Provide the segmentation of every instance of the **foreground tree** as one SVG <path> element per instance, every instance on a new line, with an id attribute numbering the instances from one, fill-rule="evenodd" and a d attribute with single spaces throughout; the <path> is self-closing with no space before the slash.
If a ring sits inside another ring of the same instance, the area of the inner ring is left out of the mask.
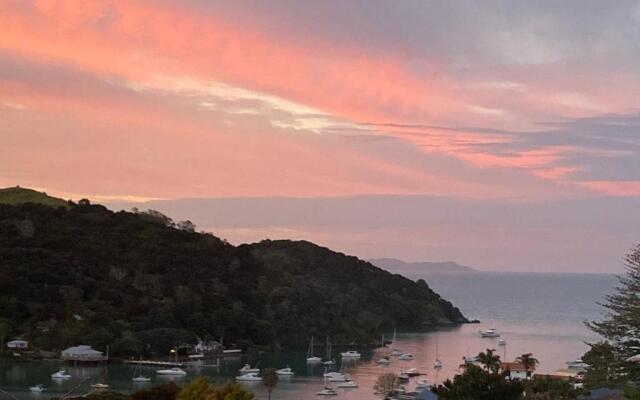
<path id="1" fill-rule="evenodd" d="M 214 400 L 253 400 L 254 396 L 252 392 L 248 391 L 245 387 L 240 384 L 236 383 L 230 383 L 216 389 Z"/>
<path id="2" fill-rule="evenodd" d="M 571 400 L 576 399 L 579 393 L 567 380 L 552 379 L 547 377 L 545 378 L 535 378 L 525 383 L 525 398 L 528 400 Z"/>
<path id="3" fill-rule="evenodd" d="M 591 329 L 605 338 L 611 346 L 609 365 L 615 369 L 620 369 L 619 374 L 626 376 L 626 380 L 637 381 L 640 377 L 640 370 L 639 363 L 625 362 L 628 358 L 637 354 L 640 347 L 640 245 L 637 245 L 625 258 L 626 274 L 619 278 L 620 283 L 613 295 L 607 296 L 606 301 L 603 305 L 607 311 L 607 317 L 601 321 L 594 321 L 587 323 Z M 594 348 L 592 345 L 592 350 L 598 355 L 605 347 Z M 606 374 L 613 372 L 618 375 L 618 371 L 613 371 L 609 370 Z M 607 376 L 615 380 L 616 376 Z"/>
<path id="4" fill-rule="evenodd" d="M 263 372 L 262 381 L 268 393 L 268 399 L 271 400 L 271 394 L 273 390 L 276 386 L 278 382 L 278 376 L 275 369 L 269 368 Z"/>
<path id="5" fill-rule="evenodd" d="M 486 349 L 486 351 L 479 353 L 477 357 L 478 361 L 484 368 L 487 372 L 491 372 L 496 373 L 500 370 L 500 356 L 495 354 L 494 355 L 495 349 Z"/>
<path id="6" fill-rule="evenodd" d="M 398 378 L 395 374 L 391 373 L 387 373 L 379 376 L 374 387 L 374 391 L 379 394 L 384 398 L 387 398 L 393 391 L 399 387 L 399 382 Z"/>
<path id="7" fill-rule="evenodd" d="M 216 391 L 214 387 L 205 377 L 200 377 L 195 379 L 190 382 L 183 385 L 182 386 L 176 397 L 177 400 L 214 400 Z"/>
<path id="8" fill-rule="evenodd" d="M 487 367 L 487 371 L 475 365 L 470 364 L 465 367 L 465 371 L 461 374 L 457 375 L 451 380 L 447 380 L 442 384 L 431 390 L 441 399 L 445 400 L 519 400 L 524 390 L 524 384 L 518 380 L 514 381 L 507 380 L 504 375 L 492 371 L 493 367 Z"/>

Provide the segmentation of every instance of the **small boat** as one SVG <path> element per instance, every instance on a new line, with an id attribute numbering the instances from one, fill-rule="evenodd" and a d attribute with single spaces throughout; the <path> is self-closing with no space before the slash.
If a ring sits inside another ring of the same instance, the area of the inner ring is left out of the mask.
<path id="1" fill-rule="evenodd" d="M 185 376 L 188 373 L 182 369 L 177 367 L 174 367 L 169 369 L 157 370 L 155 374 L 162 375 Z"/>
<path id="2" fill-rule="evenodd" d="M 438 369 L 441 368 L 442 368 L 443 364 L 442 363 L 439 359 L 436 359 L 434 363 L 434 368 Z"/>
<path id="3" fill-rule="evenodd" d="M 239 372 L 241 375 L 249 373 L 256 373 L 256 374 L 260 372 L 260 369 L 258 368 L 252 368 L 249 364 L 245 364 L 242 368 L 239 369 Z"/>
<path id="4" fill-rule="evenodd" d="M 585 363 L 582 359 L 578 359 L 574 361 L 570 361 L 566 362 L 567 366 L 568 369 L 579 370 L 585 370 L 589 368 L 589 364 Z"/>
<path id="5" fill-rule="evenodd" d="M 236 377 L 236 380 L 245 382 L 250 381 L 261 381 L 262 379 L 263 378 L 259 377 L 257 373 L 251 372 Z"/>
<path id="6" fill-rule="evenodd" d="M 286 368 L 278 369 L 276 372 L 277 375 L 282 376 L 292 376 L 295 374 L 294 372 L 291 368 L 287 366 Z"/>
<path id="7" fill-rule="evenodd" d="M 46 389 L 43 384 L 37 384 L 39 385 L 31 386 L 29 389 L 31 392 L 40 393 L 45 391 Z"/>
<path id="8" fill-rule="evenodd" d="M 480 336 L 484 338 L 499 337 L 500 335 L 495 328 L 491 328 L 484 330 L 480 330 L 478 331 Z"/>
<path id="9" fill-rule="evenodd" d="M 429 387 L 428 380 L 425 378 L 420 378 L 422 379 L 418 379 L 416 382 L 415 388 L 418 389 L 424 389 Z"/>
<path id="10" fill-rule="evenodd" d="M 402 373 L 398 375 L 398 380 L 401 382 L 408 382 L 410 380 L 410 376 L 409 375 L 405 373 Z"/>
<path id="11" fill-rule="evenodd" d="M 343 358 L 360 358 L 361 356 L 362 355 L 358 352 L 353 350 L 349 350 L 351 351 L 348 351 L 340 353 Z"/>
<path id="12" fill-rule="evenodd" d="M 340 383 L 340 384 L 337 385 L 338 388 L 358 388 L 358 384 L 351 380 Z"/>
<path id="13" fill-rule="evenodd" d="M 378 365 L 379 364 L 387 365 L 391 363 L 391 361 L 389 357 L 388 356 L 384 356 L 377 360 Z"/>
<path id="14" fill-rule="evenodd" d="M 412 354 L 408 353 L 404 353 L 397 358 L 400 360 L 406 361 L 413 360 L 414 358 L 414 356 Z"/>
<path id="15" fill-rule="evenodd" d="M 328 360 L 330 361 L 325 361 L 321 363 L 324 365 L 335 365 L 335 361 L 333 360 Z"/>
<path id="16" fill-rule="evenodd" d="M 505 346 L 507 343 L 505 339 L 503 338 L 502 338 L 498 340 L 498 345 Z"/>
<path id="17" fill-rule="evenodd" d="M 321 391 L 317 392 L 316 391 L 316 395 L 323 396 L 333 396 L 337 395 L 337 393 L 334 388 L 328 387 L 324 387 Z"/>
<path id="18" fill-rule="evenodd" d="M 51 378 L 56 379 L 68 379 L 72 377 L 70 374 L 68 374 L 66 370 L 59 370 L 51 375 Z"/>
<path id="19" fill-rule="evenodd" d="M 404 373 L 410 377 L 417 376 L 421 375 L 420 374 L 419 370 L 416 368 L 411 368 L 407 370 Z"/>
<path id="20" fill-rule="evenodd" d="M 108 384 L 100 383 L 95 383 L 97 384 L 92 384 L 91 387 L 95 389 L 108 389 L 109 387 L 109 385 Z"/>

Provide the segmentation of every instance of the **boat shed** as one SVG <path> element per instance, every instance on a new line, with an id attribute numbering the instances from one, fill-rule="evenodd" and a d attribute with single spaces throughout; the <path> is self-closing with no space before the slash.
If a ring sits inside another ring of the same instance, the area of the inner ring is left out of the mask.
<path id="1" fill-rule="evenodd" d="M 103 352 L 98 351 L 87 345 L 81 345 L 70 347 L 62 351 L 61 355 L 61 359 L 65 361 L 93 362 L 98 362 L 105 361 L 109 358 L 103 354 Z"/>

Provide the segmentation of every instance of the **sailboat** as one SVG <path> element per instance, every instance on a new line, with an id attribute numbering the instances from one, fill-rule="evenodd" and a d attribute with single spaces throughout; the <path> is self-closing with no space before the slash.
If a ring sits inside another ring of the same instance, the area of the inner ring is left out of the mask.
<path id="1" fill-rule="evenodd" d="M 391 355 L 394 356 L 399 356 L 403 354 L 403 352 L 395 347 L 396 337 L 396 328 L 394 328 L 394 331 L 392 339 L 392 344 L 394 347 L 392 350 Z"/>
<path id="2" fill-rule="evenodd" d="M 137 375 L 135 375 L 132 379 L 133 382 L 150 382 L 151 378 L 142 374 L 142 366 L 138 365 L 134 371 L 134 375 L 137 371 Z"/>
<path id="3" fill-rule="evenodd" d="M 327 336 L 326 341 L 326 357 L 327 361 L 324 361 L 323 364 L 326 365 L 334 365 L 335 363 L 332 358 L 331 344 L 329 340 L 329 336 Z"/>
<path id="4" fill-rule="evenodd" d="M 438 344 L 439 340 L 438 339 L 439 337 L 436 333 L 436 359 L 434 363 L 434 367 L 435 369 L 439 369 L 442 368 L 443 364 L 439 359 L 438 354 L 439 356 L 438 348 Z"/>
<path id="5" fill-rule="evenodd" d="M 328 386 L 327 381 L 327 370 L 325 367 L 324 385 L 322 390 L 318 392 L 316 392 L 316 395 L 323 396 L 333 396 L 337 395 L 337 393 L 333 387 Z"/>
<path id="6" fill-rule="evenodd" d="M 321 358 L 313 355 L 314 349 L 314 338 L 315 337 L 311 336 L 307 357 L 307 359 L 306 359 L 308 363 L 317 363 L 322 361 Z"/>

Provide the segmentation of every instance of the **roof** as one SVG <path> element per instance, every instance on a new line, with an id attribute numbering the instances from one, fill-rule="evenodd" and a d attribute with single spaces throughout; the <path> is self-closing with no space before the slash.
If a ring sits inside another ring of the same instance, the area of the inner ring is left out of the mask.
<path id="1" fill-rule="evenodd" d="M 527 371 L 523 364 L 516 362 L 501 362 L 500 366 L 502 370 L 509 370 L 515 372 L 523 372 Z M 532 371 L 536 368 L 529 368 L 528 371 Z"/>
<path id="2" fill-rule="evenodd" d="M 6 343 L 7 345 L 12 344 L 28 344 L 29 342 L 25 340 L 19 339 L 15 339 L 17 340 L 13 340 Z"/>
<path id="3" fill-rule="evenodd" d="M 103 353 L 99 351 L 95 350 L 90 346 L 86 345 L 78 345 L 80 346 L 76 346 L 70 347 L 64 350 L 63 353 L 72 354 L 94 355 L 102 355 Z"/>

